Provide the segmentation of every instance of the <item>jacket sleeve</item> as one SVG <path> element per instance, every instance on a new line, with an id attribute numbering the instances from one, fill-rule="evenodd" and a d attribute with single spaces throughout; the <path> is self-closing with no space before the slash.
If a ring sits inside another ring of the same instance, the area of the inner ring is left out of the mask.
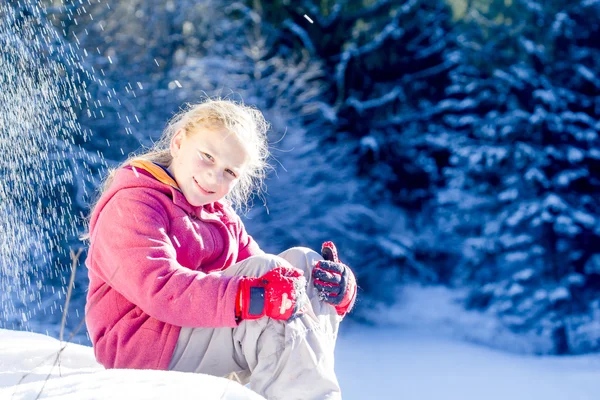
<path id="1" fill-rule="evenodd" d="M 126 189 L 117 192 L 101 211 L 92 233 L 92 246 L 90 250 L 92 258 L 91 268 L 109 285 L 150 316 L 164 322 L 179 326 L 196 327 L 235 327 L 235 300 L 239 285 L 239 277 L 227 277 L 220 274 L 207 274 L 184 267 L 177 262 L 175 248 L 169 236 L 169 222 L 164 207 L 151 193 L 142 189 Z"/>
<path id="2" fill-rule="evenodd" d="M 238 229 L 238 240 L 239 246 L 237 263 L 238 262 L 242 261 L 252 256 L 257 255 L 265 254 L 263 250 L 261 250 L 259 246 L 253 238 L 247 232 L 244 225 L 239 216 L 236 215 L 237 219 Z"/>

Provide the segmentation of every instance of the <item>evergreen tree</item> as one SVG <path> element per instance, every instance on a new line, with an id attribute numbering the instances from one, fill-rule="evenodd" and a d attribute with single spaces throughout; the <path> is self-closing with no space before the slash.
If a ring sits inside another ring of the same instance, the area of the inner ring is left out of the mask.
<path id="1" fill-rule="evenodd" d="M 563 352 L 582 352 L 600 348 L 600 336 L 590 328 L 599 311 L 600 291 L 596 249 L 600 243 L 599 201 L 600 183 L 598 127 L 600 88 L 595 71 L 600 69 L 600 49 L 597 41 L 600 6 L 593 2 L 558 2 L 548 5 L 532 1 L 514 1 L 512 6 L 491 10 L 489 14 L 476 13 L 478 34 L 467 30 L 465 48 L 474 50 L 467 66 L 453 72 L 453 84 L 448 89 L 449 98 L 437 105 L 445 110 L 441 129 L 452 131 L 452 166 L 445 171 L 450 181 L 439 197 L 439 222 L 448 236 L 464 238 L 460 250 L 465 256 L 455 275 L 456 282 L 478 282 L 469 300 L 469 306 L 487 309 L 499 315 L 510 328 L 518 332 L 534 332 L 548 343 L 540 351 Z"/>
<path id="2" fill-rule="evenodd" d="M 323 73 L 317 82 L 324 90 L 315 113 L 302 116 L 301 122 L 307 130 L 306 141 L 319 141 L 319 153 L 335 171 L 333 175 L 315 174 L 305 183 L 309 187 L 324 186 L 330 194 L 311 206 L 302 216 L 305 220 L 324 213 L 324 208 L 331 210 L 327 224 L 335 227 L 336 219 L 343 224 L 336 229 L 313 229 L 318 238 L 327 239 L 328 230 L 349 254 L 349 261 L 357 265 L 361 287 L 375 298 L 394 298 L 396 285 L 405 280 L 444 281 L 448 271 L 437 264 L 451 264 L 448 252 L 432 247 L 429 232 L 416 216 L 433 196 L 436 186 L 442 182 L 441 170 L 448 164 L 449 152 L 427 134 L 432 118 L 430 106 L 444 96 L 443 88 L 449 81 L 449 74 L 460 61 L 451 31 L 452 25 L 450 10 L 446 3 L 414 0 L 403 3 L 391 1 L 367 2 L 319 2 L 307 0 L 300 2 L 276 2 L 270 6 L 258 1 L 248 2 L 248 6 L 261 17 L 262 27 L 267 27 L 275 38 L 272 48 L 274 54 L 307 54 L 322 65 Z M 394 283 L 381 290 L 381 280 Z M 343 184 L 348 180 L 356 181 L 352 186 Z M 306 224 L 301 220 L 294 226 Z"/>
<path id="3" fill-rule="evenodd" d="M 300 2 L 277 2 L 270 7 L 255 1 L 248 3 L 279 30 L 279 41 L 274 44 L 274 51 L 303 51 L 323 62 L 324 76 L 321 82 L 327 89 L 320 117 L 315 121 L 305 121 L 309 127 L 314 123 L 320 138 L 330 144 L 342 143 L 355 149 L 352 160 L 357 164 L 359 175 L 372 181 L 371 198 L 390 201 L 405 208 L 419 210 L 432 195 L 432 191 L 439 178 L 438 172 L 447 162 L 447 153 L 440 152 L 423 138 L 423 129 L 427 127 L 428 106 L 443 97 L 443 89 L 449 81 L 449 73 L 459 61 L 457 53 L 452 52 L 451 18 L 450 10 L 445 2 L 412 0 L 404 3 L 389 1 L 370 2 L 366 1 L 354 2 L 341 1 L 323 2 L 307 0 Z"/>

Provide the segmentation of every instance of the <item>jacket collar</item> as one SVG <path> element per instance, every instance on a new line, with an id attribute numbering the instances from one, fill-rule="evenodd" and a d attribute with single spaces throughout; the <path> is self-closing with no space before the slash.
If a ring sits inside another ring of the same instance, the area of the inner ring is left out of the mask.
<path id="1" fill-rule="evenodd" d="M 224 209 L 223 204 L 216 202 L 199 207 L 195 207 L 190 204 L 185 197 L 174 178 L 163 167 L 148 160 L 140 159 L 133 159 L 129 164 L 136 175 L 140 170 L 153 177 L 157 180 L 169 186 L 172 192 L 172 197 L 174 204 L 182 208 L 187 212 L 203 220 L 220 220 L 223 216 L 228 223 L 231 220 Z"/>
<path id="2" fill-rule="evenodd" d="M 153 177 L 161 182 L 166 184 L 181 192 L 181 190 L 177 183 L 171 175 L 162 167 L 148 160 L 142 159 L 135 159 L 130 162 L 130 164 L 135 173 L 137 168 L 144 170 L 151 174 Z"/>

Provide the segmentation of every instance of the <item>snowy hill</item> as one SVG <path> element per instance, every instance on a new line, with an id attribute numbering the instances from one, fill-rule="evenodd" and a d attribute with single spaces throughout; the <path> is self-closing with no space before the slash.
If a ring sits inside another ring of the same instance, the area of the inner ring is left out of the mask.
<path id="1" fill-rule="evenodd" d="M 600 355 L 560 357 L 542 357 L 515 355 L 412 331 L 373 328 L 349 324 L 340 335 L 336 352 L 336 367 L 345 400 L 380 399 L 424 400 L 532 400 L 597 400 L 600 396 Z M 49 373 L 50 377 L 43 390 L 41 399 L 168 399 L 259 399 L 262 398 L 241 385 L 221 378 L 175 372 L 116 370 L 105 370 L 95 362 L 91 348 L 69 343 L 61 358 L 61 368 L 50 368 L 60 347 L 58 340 L 39 334 L 0 330 L 0 399 L 35 399 Z M 25 372 L 29 374 L 19 383 Z"/>

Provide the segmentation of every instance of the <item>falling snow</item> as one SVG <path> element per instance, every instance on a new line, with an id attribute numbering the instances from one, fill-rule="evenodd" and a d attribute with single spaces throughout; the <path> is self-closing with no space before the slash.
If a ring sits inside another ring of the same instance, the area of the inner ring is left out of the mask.
<path id="1" fill-rule="evenodd" d="M 86 115 L 90 118 L 104 118 L 106 107 L 120 106 L 122 94 L 106 84 L 104 70 L 92 67 L 91 58 L 103 54 L 100 48 L 82 49 L 83 36 L 90 34 L 87 29 L 77 35 L 73 33 L 71 43 L 65 41 L 66 32 L 60 32 L 49 23 L 44 10 L 36 0 L 26 0 L 19 2 L 0 2 L 0 105 L 0 176 L 0 215 L 3 232 L 0 241 L 0 328 L 34 330 L 38 315 L 53 316 L 50 320 L 60 321 L 72 262 L 70 251 L 83 247 L 84 243 L 77 239 L 85 230 L 85 215 L 73 214 L 74 209 L 87 210 L 102 171 L 109 167 L 102 152 L 88 152 L 81 146 L 91 140 L 94 132 L 81 126 L 77 115 Z M 65 12 L 74 23 L 95 23 L 82 1 L 72 9 L 61 1 L 60 11 Z M 128 133 L 135 134 L 140 120 L 136 114 L 120 107 L 121 113 L 129 122 Z M 67 313 L 74 327 L 82 320 L 78 309 Z M 106 55 L 107 61 L 112 65 L 114 56 Z M 136 82 L 139 90 L 143 89 L 142 82 Z M 107 148 L 111 146 L 110 140 L 106 139 Z M 98 28 L 105 29 L 101 22 Z"/>

